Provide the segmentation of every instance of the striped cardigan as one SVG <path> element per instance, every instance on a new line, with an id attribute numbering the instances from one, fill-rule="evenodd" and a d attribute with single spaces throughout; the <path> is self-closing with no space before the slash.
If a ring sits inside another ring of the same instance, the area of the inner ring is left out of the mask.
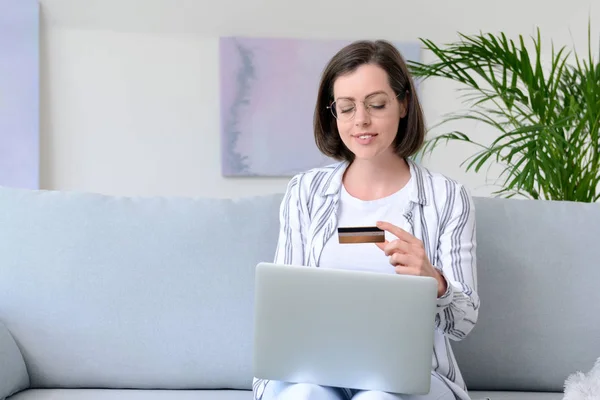
<path id="1" fill-rule="evenodd" d="M 414 189 L 410 191 L 409 206 L 404 214 L 406 224 L 412 234 L 423 242 L 429 260 L 444 276 L 448 283 L 448 291 L 437 300 L 436 327 L 432 365 L 432 373 L 437 374 L 461 400 L 469 400 L 466 387 L 451 348 L 450 340 L 461 340 L 472 330 L 478 318 L 479 300 L 477 293 L 476 266 L 475 214 L 472 199 L 464 186 L 440 174 L 433 173 L 408 159 Z M 320 255 L 326 242 L 337 229 L 337 213 L 342 177 L 349 163 L 341 162 L 326 167 L 313 169 L 295 176 L 290 180 L 280 208 L 280 230 L 275 257 L 277 263 L 318 267 Z M 260 399 L 267 381 L 254 379 L 255 398 Z"/>

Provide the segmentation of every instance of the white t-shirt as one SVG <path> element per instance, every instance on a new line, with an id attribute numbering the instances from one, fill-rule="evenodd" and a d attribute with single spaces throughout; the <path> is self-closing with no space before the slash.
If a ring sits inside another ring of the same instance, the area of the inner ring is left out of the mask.
<path id="1" fill-rule="evenodd" d="M 385 221 L 405 229 L 407 221 L 403 214 L 408 204 L 410 185 L 410 181 L 403 188 L 389 196 L 379 199 L 367 201 L 358 199 L 350 195 L 342 184 L 338 211 L 338 227 L 348 227 L 375 226 L 377 221 Z M 389 263 L 389 258 L 375 243 L 339 244 L 337 230 L 326 243 L 322 252 L 319 262 L 319 267 L 325 268 L 359 270 L 387 273 L 395 273 L 394 267 Z M 389 242 L 397 237 L 386 231 L 385 236 Z"/>

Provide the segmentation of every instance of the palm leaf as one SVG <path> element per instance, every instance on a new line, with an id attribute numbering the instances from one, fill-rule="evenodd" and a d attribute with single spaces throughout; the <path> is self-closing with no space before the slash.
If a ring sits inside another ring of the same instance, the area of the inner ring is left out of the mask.
<path id="1" fill-rule="evenodd" d="M 475 145 L 478 150 L 460 164 L 468 170 L 479 172 L 487 165 L 498 163 L 504 167 L 500 175 L 501 187 L 495 195 L 510 197 L 517 195 L 529 198 L 594 202 L 600 200 L 600 65 L 593 59 L 590 36 L 591 29 L 588 24 L 588 49 L 585 60 L 565 47 L 556 49 L 552 43 L 549 67 L 544 68 L 541 34 L 539 28 L 531 40 L 532 46 L 528 48 L 524 36 L 518 36 L 517 40 L 508 39 L 504 33 L 468 35 L 460 33 L 456 42 L 440 46 L 428 39 L 421 39 L 423 46 L 437 57 L 436 61 L 428 64 L 409 61 L 409 67 L 414 76 L 421 79 L 436 78 L 449 79 L 461 84 L 461 99 L 467 108 L 463 111 L 447 114 L 434 128 L 440 128 L 450 122 L 460 120 L 472 120 L 491 126 L 498 134 L 490 144 L 484 145 L 471 134 L 455 131 L 440 134 L 426 141 L 421 152 L 432 153 L 442 142 L 459 141 Z M 575 55 L 574 62 L 569 62 L 570 55 Z"/>

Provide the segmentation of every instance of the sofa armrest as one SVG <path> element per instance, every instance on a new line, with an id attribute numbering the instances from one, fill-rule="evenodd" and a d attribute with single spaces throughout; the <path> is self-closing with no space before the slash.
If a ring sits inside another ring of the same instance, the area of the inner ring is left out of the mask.
<path id="1" fill-rule="evenodd" d="M 0 321 L 0 400 L 3 400 L 12 395 L 29 387 L 30 383 L 29 377 L 23 357 L 17 345 L 7 327 Z"/>

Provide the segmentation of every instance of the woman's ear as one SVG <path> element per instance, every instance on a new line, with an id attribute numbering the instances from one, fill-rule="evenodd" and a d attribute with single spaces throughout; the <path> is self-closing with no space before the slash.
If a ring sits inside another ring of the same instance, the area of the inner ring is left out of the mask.
<path id="1" fill-rule="evenodd" d="M 401 119 L 407 116 L 408 110 L 409 99 L 408 92 L 407 93 L 402 100 L 399 101 L 400 109 L 400 117 Z"/>

